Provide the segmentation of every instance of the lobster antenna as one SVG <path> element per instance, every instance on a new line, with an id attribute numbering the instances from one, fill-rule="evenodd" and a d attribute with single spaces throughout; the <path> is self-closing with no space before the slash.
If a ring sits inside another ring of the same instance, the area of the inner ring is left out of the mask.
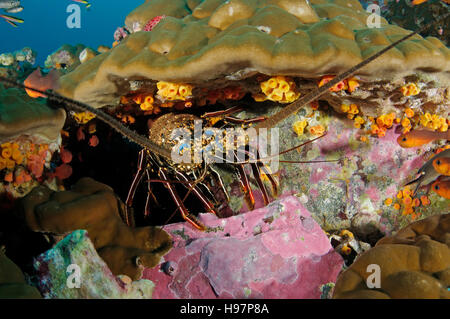
<path id="1" fill-rule="evenodd" d="M 130 129 L 108 114 L 102 111 L 84 103 L 68 98 L 62 96 L 54 92 L 41 90 L 27 86 L 19 82 L 0 76 L 0 81 L 12 86 L 23 89 L 31 90 L 47 96 L 48 100 L 63 104 L 69 109 L 73 110 L 76 112 L 90 112 L 96 115 L 98 119 L 99 119 L 111 127 L 123 136 L 142 147 L 148 149 L 153 152 L 169 159 L 171 158 L 171 152 L 168 150 L 156 144 L 147 138 Z"/>
<path id="2" fill-rule="evenodd" d="M 425 30 L 436 23 L 446 18 L 450 15 L 450 11 L 441 17 L 427 24 L 421 28 L 409 34 L 398 40 L 376 53 L 344 72 L 335 77 L 330 81 L 316 90 L 309 93 L 303 97 L 285 107 L 277 113 L 268 118 L 264 121 L 255 126 L 255 129 L 265 128 L 269 128 L 273 127 L 280 122 L 299 110 L 303 106 L 316 100 L 336 84 L 349 77 L 368 64 L 393 48 L 400 43 Z"/>

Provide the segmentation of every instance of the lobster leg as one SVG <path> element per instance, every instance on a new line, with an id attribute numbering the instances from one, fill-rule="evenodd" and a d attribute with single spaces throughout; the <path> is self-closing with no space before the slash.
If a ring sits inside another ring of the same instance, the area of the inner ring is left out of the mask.
<path id="1" fill-rule="evenodd" d="M 244 193 L 245 200 L 246 200 L 249 210 L 253 210 L 254 209 L 255 201 L 253 193 L 247 176 L 245 172 L 244 165 L 245 164 L 237 164 L 237 167 L 240 179 L 239 180 Z M 235 157 L 238 158 L 236 153 L 234 150 Z"/>
<path id="2" fill-rule="evenodd" d="M 225 110 L 212 112 L 208 112 L 203 115 L 202 118 L 220 118 L 230 123 L 239 124 L 245 124 L 256 123 L 264 121 L 268 118 L 264 116 L 255 117 L 257 118 L 246 119 L 242 119 L 232 116 L 228 116 L 231 114 L 237 113 L 244 110 L 244 108 L 240 106 L 235 106 Z"/>
<path id="3" fill-rule="evenodd" d="M 266 187 L 265 186 L 263 182 L 261 177 L 261 173 L 259 168 L 256 163 L 252 163 L 250 164 L 251 166 L 252 172 L 258 185 L 259 189 L 260 189 L 263 196 L 265 206 L 269 204 L 269 198 Z"/>
<path id="4" fill-rule="evenodd" d="M 223 116 L 239 112 L 243 110 L 244 110 L 244 108 L 240 106 L 235 106 L 224 110 L 212 112 L 208 112 L 202 115 L 202 118 L 206 118 Z"/>
<path id="5" fill-rule="evenodd" d="M 262 170 L 265 175 L 266 175 L 270 182 L 272 187 L 272 193 L 273 197 L 277 197 L 278 195 L 278 186 L 275 180 L 272 175 L 269 171 L 265 164 L 261 161 L 260 160 L 261 156 L 260 155 L 259 150 L 256 150 L 257 159 L 258 159 L 257 163 L 256 163 L 259 168 L 260 168 L 260 172 Z"/>
<path id="6" fill-rule="evenodd" d="M 199 185 L 203 186 L 204 191 L 206 191 L 214 201 L 214 204 L 212 205 L 218 206 L 219 204 L 214 195 L 208 186 L 209 185 L 206 185 L 204 181 L 200 181 L 202 182 L 199 182 Z M 199 177 L 197 177 L 195 172 L 194 171 L 191 173 L 196 181 L 197 179 L 198 181 Z"/>
<path id="7" fill-rule="evenodd" d="M 129 190 L 125 204 L 125 221 L 128 226 L 132 227 L 134 224 L 134 218 L 132 208 L 132 204 L 136 190 L 142 178 L 143 174 L 145 170 L 145 166 L 147 163 L 145 155 L 145 150 L 141 150 L 139 153 L 138 162 L 138 170 L 133 180 Z"/>
<path id="8" fill-rule="evenodd" d="M 272 175 L 268 170 L 264 164 L 265 163 L 259 162 L 256 164 L 262 169 L 264 173 L 268 178 L 272 186 L 272 193 L 273 197 L 277 197 L 278 195 L 278 186 Z"/>
<path id="9" fill-rule="evenodd" d="M 145 166 L 147 163 L 145 156 L 145 150 L 141 150 L 139 153 L 138 162 L 138 170 L 133 180 L 128 193 L 126 201 L 126 206 L 131 207 L 137 187 L 139 184 L 141 180 L 144 173 Z"/>
<path id="10" fill-rule="evenodd" d="M 157 204 L 157 202 L 156 198 L 151 189 L 151 179 L 149 170 L 146 170 L 147 182 L 148 190 L 145 207 L 144 213 L 144 217 L 147 218 L 150 214 L 150 201 L 152 197 Z"/>
<path id="11" fill-rule="evenodd" d="M 255 117 L 257 118 L 245 119 L 241 119 L 236 117 L 230 116 L 225 116 L 224 119 L 229 122 L 231 123 L 238 124 L 245 124 L 256 123 L 264 121 L 268 118 L 264 116 Z"/>
<path id="12" fill-rule="evenodd" d="M 217 215 L 217 213 L 215 209 L 208 199 L 205 196 L 199 188 L 191 183 L 186 175 L 181 172 L 177 171 L 176 173 L 179 179 L 188 183 L 186 187 L 193 190 L 192 191 L 195 195 L 202 203 L 207 210 L 211 213 Z"/>
<path id="13" fill-rule="evenodd" d="M 165 184 L 172 198 L 180 211 L 183 218 L 193 226 L 198 229 L 203 231 L 206 230 L 206 226 L 202 225 L 194 216 L 190 215 L 187 209 L 184 205 L 183 202 L 177 193 L 173 186 L 169 181 L 163 169 L 160 168 L 158 172 L 159 177 L 164 181 L 168 183 L 165 183 Z"/>
<path id="14" fill-rule="evenodd" d="M 211 165 L 209 169 L 215 174 L 216 180 L 217 180 L 225 195 L 227 203 L 228 202 L 230 201 L 230 198 L 225 186 L 223 182 L 222 178 L 218 172 L 217 172 Z"/>
<path id="15" fill-rule="evenodd" d="M 254 152 L 246 151 L 245 152 L 251 161 L 252 159 L 257 160 L 255 161 L 250 163 L 253 175 L 259 188 L 261 191 L 265 205 L 269 205 L 269 198 L 267 190 L 262 180 L 260 167 L 261 166 L 257 164 L 263 164 L 263 163 L 259 161 L 259 153 L 256 149 Z M 256 156 L 253 155 L 256 154 Z"/>

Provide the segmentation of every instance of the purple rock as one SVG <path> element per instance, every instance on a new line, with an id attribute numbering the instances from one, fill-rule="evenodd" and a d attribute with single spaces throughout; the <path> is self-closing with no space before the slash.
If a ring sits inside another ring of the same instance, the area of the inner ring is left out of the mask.
<path id="1" fill-rule="evenodd" d="M 164 226 L 165 230 L 173 235 L 174 247 L 164 258 L 159 266 L 152 269 L 145 269 L 143 278 L 149 279 L 155 283 L 153 298 L 321 298 L 321 286 L 334 282 L 343 265 L 343 259 L 332 248 L 326 235 L 297 198 L 289 195 L 265 207 L 244 214 L 222 219 L 210 214 L 202 214 L 199 218 L 211 231 L 201 232 L 186 223 L 180 223 Z M 175 271 L 167 270 L 171 265 Z"/>

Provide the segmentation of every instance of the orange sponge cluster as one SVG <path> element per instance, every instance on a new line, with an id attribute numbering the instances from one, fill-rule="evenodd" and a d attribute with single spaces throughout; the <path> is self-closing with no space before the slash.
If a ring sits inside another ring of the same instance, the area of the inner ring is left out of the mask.
<path id="1" fill-rule="evenodd" d="M 426 114 L 420 115 L 420 124 L 424 127 L 437 131 L 444 132 L 448 130 L 450 122 L 449 120 L 439 116 L 435 114 L 431 114 L 427 112 Z"/>
<path id="2" fill-rule="evenodd" d="M 222 89 L 216 89 L 210 90 L 206 88 L 202 90 L 205 95 L 205 97 L 199 99 L 197 103 L 200 107 L 208 104 L 215 104 L 219 101 L 232 100 L 239 100 L 243 98 L 246 94 L 241 87 L 237 86 L 229 86 Z"/>
<path id="3" fill-rule="evenodd" d="M 412 190 L 407 186 L 398 192 L 395 199 L 389 198 L 385 199 L 385 205 L 390 206 L 393 204 L 394 209 L 398 211 L 402 210 L 402 215 L 410 215 L 413 220 L 420 217 L 421 213 L 415 212 L 415 208 L 421 206 L 426 206 L 430 205 L 430 201 L 428 197 L 424 195 L 419 198 L 414 198 Z"/>
<path id="4" fill-rule="evenodd" d="M 420 93 L 420 88 L 414 83 L 408 83 L 400 88 L 400 90 L 404 96 L 412 96 L 416 95 Z"/>
<path id="5" fill-rule="evenodd" d="M 356 90 L 356 88 L 360 86 L 359 82 L 358 82 L 357 78 L 353 77 L 346 79 L 336 84 L 332 87 L 330 89 L 331 92 L 338 92 L 344 90 L 350 93 L 351 93 Z M 318 84 L 319 88 L 320 87 L 324 85 L 333 79 L 336 76 L 330 75 L 326 75 L 321 78 L 321 79 Z"/>
<path id="6" fill-rule="evenodd" d="M 372 123 L 370 129 L 370 134 L 375 135 L 379 137 L 384 137 L 386 133 L 386 130 L 392 127 L 396 118 L 396 114 L 392 112 L 388 114 L 382 115 L 379 117 L 375 119 L 371 117 L 369 117 L 369 119 Z"/>
<path id="7" fill-rule="evenodd" d="M 34 178 L 40 178 L 43 174 L 45 162 L 50 152 L 49 148 L 47 144 L 34 144 L 30 142 L 12 143 L 7 143 L 0 145 L 0 171 L 5 170 L 3 182 L 9 183 L 13 183 L 14 187 L 30 181 Z"/>

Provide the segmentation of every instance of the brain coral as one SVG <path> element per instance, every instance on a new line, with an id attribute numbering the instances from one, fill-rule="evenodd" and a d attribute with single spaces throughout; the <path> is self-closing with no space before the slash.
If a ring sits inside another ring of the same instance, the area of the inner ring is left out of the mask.
<path id="1" fill-rule="evenodd" d="M 409 31 L 388 23 L 381 17 L 381 28 L 368 28 L 366 22 L 369 15 L 356 0 L 231 0 L 227 1 L 215 0 L 148 0 L 125 19 L 129 30 L 139 30 L 153 17 L 167 15 L 151 32 L 134 32 L 116 47 L 79 66 L 76 70 L 61 78 L 60 94 L 91 104 L 96 107 L 117 103 L 120 97 L 131 90 L 133 80 L 158 80 L 176 82 L 188 82 L 200 87 L 210 86 L 214 83 L 244 79 L 258 73 L 269 75 L 288 75 L 312 79 L 327 74 L 335 74 L 345 70 L 405 35 Z M 370 80 L 390 79 L 395 76 L 405 76 L 420 72 L 431 72 L 442 75 L 449 82 L 450 52 L 438 39 L 414 36 L 356 73 Z"/>
<path id="2" fill-rule="evenodd" d="M 358 258 L 354 264 L 340 275 L 335 287 L 334 298 L 441 298 L 450 299 L 450 292 L 448 288 L 450 284 L 450 214 L 432 216 L 413 223 L 401 230 L 394 236 L 381 239 L 376 246 Z M 369 264 L 375 264 L 380 266 L 380 279 L 381 289 L 369 289 L 366 285 L 366 280 L 374 271 L 367 271 Z"/>

